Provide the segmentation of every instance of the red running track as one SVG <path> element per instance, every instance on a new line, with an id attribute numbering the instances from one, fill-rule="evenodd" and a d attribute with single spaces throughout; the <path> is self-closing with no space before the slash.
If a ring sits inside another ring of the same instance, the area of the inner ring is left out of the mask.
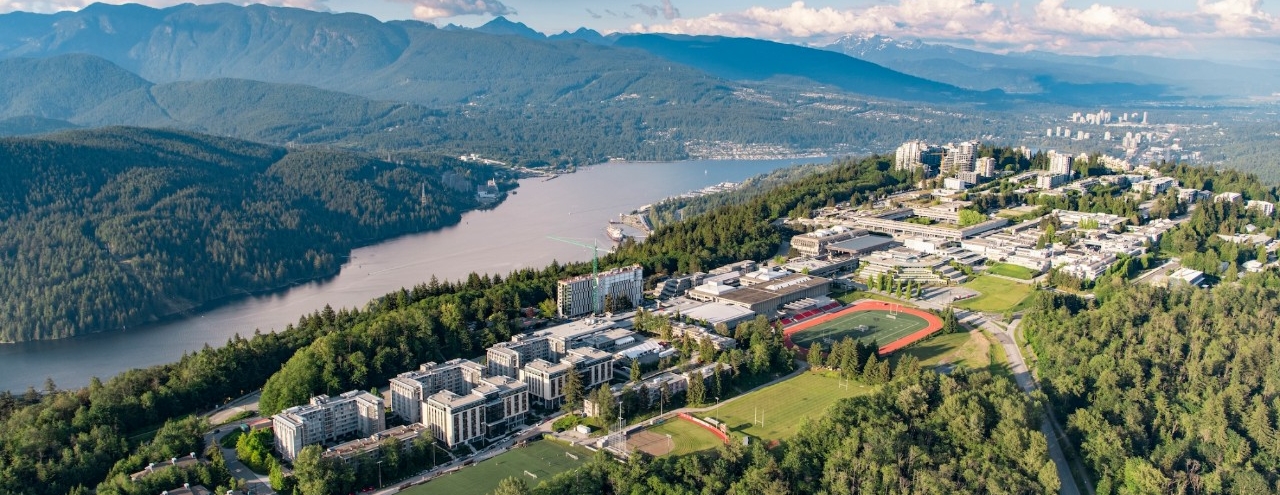
<path id="1" fill-rule="evenodd" d="M 797 347 L 791 342 L 791 335 L 815 326 L 858 312 L 872 310 L 888 311 L 892 305 L 896 311 L 917 316 L 926 320 L 928 324 L 925 328 L 880 347 L 878 352 L 879 356 L 885 356 L 895 351 L 925 338 L 942 329 L 942 322 L 940 318 L 929 312 L 896 304 L 873 300 L 866 300 L 848 307 L 838 312 L 813 318 L 784 329 L 784 344 L 791 348 Z M 801 349 L 800 352 L 807 352 L 807 349 Z"/>

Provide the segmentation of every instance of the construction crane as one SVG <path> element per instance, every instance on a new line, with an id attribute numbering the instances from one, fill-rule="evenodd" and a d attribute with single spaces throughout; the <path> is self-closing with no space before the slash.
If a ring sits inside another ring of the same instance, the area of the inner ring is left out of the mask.
<path id="1" fill-rule="evenodd" d="M 599 287 L 600 283 L 599 274 L 599 247 L 593 238 L 591 245 L 571 239 L 553 236 L 546 236 L 551 239 L 585 248 L 591 249 L 593 253 L 592 264 L 592 311 L 597 314 L 602 312 L 602 308 L 598 307 L 602 304 L 602 300 L 599 296 Z M 612 252 L 606 249 L 607 254 Z"/>

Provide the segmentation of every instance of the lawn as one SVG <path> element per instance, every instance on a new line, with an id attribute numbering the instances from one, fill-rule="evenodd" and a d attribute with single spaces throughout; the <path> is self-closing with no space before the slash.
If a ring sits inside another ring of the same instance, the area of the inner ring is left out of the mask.
<path id="1" fill-rule="evenodd" d="M 1026 300 L 1034 288 L 1030 285 L 990 276 L 980 276 L 962 286 L 980 292 L 982 295 L 956 302 L 954 306 L 976 311 L 999 313 L 1014 309 Z"/>
<path id="2" fill-rule="evenodd" d="M 917 307 L 910 302 L 899 299 L 878 293 L 854 290 L 835 296 L 835 299 L 847 305 L 863 299 L 873 299 L 898 304 L 902 304 L 908 307 Z"/>
<path id="3" fill-rule="evenodd" d="M 939 335 L 904 349 L 893 355 L 898 359 L 905 355 L 911 355 L 919 359 L 922 366 L 936 366 L 944 364 L 974 368 L 980 368 L 988 366 L 991 362 L 991 342 L 979 329 L 969 332 L 961 332 L 943 335 Z"/>
<path id="4" fill-rule="evenodd" d="M 700 426 L 688 421 L 671 416 L 665 423 L 645 430 L 662 435 L 670 435 L 674 446 L 671 455 L 682 455 L 705 450 L 713 449 L 720 445 L 722 441 L 713 434 Z M 702 416 L 700 413 L 694 416 Z"/>
<path id="5" fill-rule="evenodd" d="M 884 346 L 927 327 L 929 322 L 918 316 L 905 313 L 896 313 L 891 319 L 889 311 L 875 310 L 854 312 L 800 331 L 790 335 L 791 342 L 797 346 L 808 349 L 814 342 L 821 342 L 825 348 L 830 349 L 832 343 L 842 340 L 846 337 L 865 342 L 874 342 Z"/>
<path id="6" fill-rule="evenodd" d="M 999 275 L 1025 280 L 1031 280 L 1038 274 L 1032 270 L 1021 266 L 1003 263 L 997 263 L 987 268 L 987 272 L 992 274 Z"/>
<path id="7" fill-rule="evenodd" d="M 779 440 L 794 436 L 805 418 L 819 418 L 839 399 L 870 393 L 874 388 L 852 380 L 846 381 L 819 373 L 808 372 L 741 397 L 728 404 L 708 412 L 697 414 L 700 418 L 708 416 L 728 424 L 731 432 L 741 435 L 745 433 L 760 439 Z M 763 425 L 753 423 L 753 416 L 763 415 Z M 711 433 L 703 431 L 704 435 L 713 442 L 717 440 Z"/>
<path id="8" fill-rule="evenodd" d="M 414 495 L 470 494 L 481 495 L 491 493 L 500 481 L 508 477 L 518 477 L 531 487 L 557 474 L 582 465 L 591 457 L 592 453 L 584 449 L 568 447 L 549 440 L 534 440 L 525 447 L 512 450 L 459 471 L 411 488 L 400 493 Z M 576 460 L 567 456 L 566 452 L 578 456 Z M 537 478 L 526 475 L 525 471 L 533 473 Z"/>

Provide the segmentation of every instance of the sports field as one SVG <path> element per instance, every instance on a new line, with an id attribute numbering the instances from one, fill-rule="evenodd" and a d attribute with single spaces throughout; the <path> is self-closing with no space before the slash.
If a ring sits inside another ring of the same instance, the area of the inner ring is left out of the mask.
<path id="1" fill-rule="evenodd" d="M 724 443 L 712 433 L 693 423 L 673 417 L 660 425 L 646 429 L 645 432 L 662 437 L 670 436 L 670 455 L 682 455 L 705 450 L 713 449 Z M 658 444 L 644 450 L 654 453 L 662 446 Z M 638 443 L 652 442 L 642 437 L 637 439 Z M 694 413 L 699 417 L 707 415 L 702 413 Z M 634 445 L 639 448 L 646 445 Z"/>
<path id="2" fill-rule="evenodd" d="M 816 419 L 822 416 L 831 405 L 841 399 L 870 393 L 874 388 L 852 380 L 842 380 L 836 377 L 807 371 L 789 379 L 740 397 L 730 403 L 708 412 L 695 414 L 699 417 L 709 416 L 727 424 L 731 432 L 739 434 L 745 433 L 762 440 L 784 440 L 795 435 L 806 418 Z M 704 432 L 705 436 L 714 440 L 714 435 Z"/>
<path id="3" fill-rule="evenodd" d="M 991 276 L 980 276 L 962 285 L 983 294 L 973 298 L 955 302 L 954 306 L 976 311 L 997 313 L 1006 311 L 1019 309 L 1023 302 L 1027 300 L 1034 289 L 1031 285 Z"/>
<path id="4" fill-rule="evenodd" d="M 894 313 L 878 310 L 866 310 L 852 313 L 808 328 L 791 336 L 792 343 L 806 349 L 816 342 L 821 342 L 824 348 L 830 349 L 832 343 L 842 340 L 847 337 L 869 343 L 873 341 L 883 345 L 897 340 L 927 327 L 928 323 L 924 318 L 906 313 Z"/>
<path id="5" fill-rule="evenodd" d="M 557 474 L 579 466 L 586 462 L 593 453 L 584 449 L 568 447 L 549 440 L 534 440 L 525 447 L 513 449 L 495 457 L 401 492 L 405 494 L 420 495 L 470 494 L 481 495 L 491 493 L 502 479 L 514 476 L 523 479 L 528 486 L 533 487 Z M 526 471 L 537 476 L 537 478 L 527 475 Z M 566 452 L 578 458 L 567 457 Z"/>

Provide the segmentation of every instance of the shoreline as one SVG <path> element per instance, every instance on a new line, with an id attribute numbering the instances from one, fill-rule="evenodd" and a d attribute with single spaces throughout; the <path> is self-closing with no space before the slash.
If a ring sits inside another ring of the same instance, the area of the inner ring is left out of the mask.
<path id="1" fill-rule="evenodd" d="M 382 238 L 373 237 L 361 239 L 340 253 L 335 253 L 336 258 L 349 260 L 340 264 L 332 271 L 309 277 L 296 278 L 285 283 L 253 290 L 240 290 L 193 304 L 188 307 L 156 315 L 131 327 L 116 328 L 107 328 L 61 337 L 14 341 L 0 340 L 0 346 L 61 342 L 113 333 L 124 333 L 171 322 L 184 318 L 191 317 L 196 313 L 214 309 L 245 299 L 282 293 L 294 287 L 318 282 L 323 283 L 340 275 L 344 267 L 349 264 L 351 255 L 355 250 L 371 246 L 409 236 L 418 235 L 455 227 L 464 223 L 462 217 L 467 213 L 495 208 L 505 202 L 506 194 L 503 194 L 502 200 L 488 204 L 480 204 L 459 212 L 457 221 L 429 229 L 406 232 Z M 278 330 L 274 328 L 266 329 L 256 327 L 255 331 L 274 332 Z M 504 192 L 514 191 L 519 187 L 517 182 L 517 187 Z"/>

